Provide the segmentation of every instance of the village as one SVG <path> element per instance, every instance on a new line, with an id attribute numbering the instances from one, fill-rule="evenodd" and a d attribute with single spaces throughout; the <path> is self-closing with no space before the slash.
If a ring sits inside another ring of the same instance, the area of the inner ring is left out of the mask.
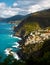
<path id="1" fill-rule="evenodd" d="M 46 40 L 50 39 L 50 30 L 46 29 L 48 30 L 39 30 L 31 32 L 29 36 L 28 37 L 25 42 L 25 46 L 29 45 L 27 44 L 32 44 L 41 43 L 45 41 Z"/>

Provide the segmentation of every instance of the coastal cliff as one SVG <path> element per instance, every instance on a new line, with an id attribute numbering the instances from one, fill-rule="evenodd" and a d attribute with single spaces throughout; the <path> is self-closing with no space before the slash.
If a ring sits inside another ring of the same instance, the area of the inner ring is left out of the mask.
<path id="1" fill-rule="evenodd" d="M 20 40 L 19 42 L 21 50 L 18 52 L 19 55 L 22 59 L 31 61 L 32 60 L 33 61 L 38 62 L 42 62 L 46 59 L 48 59 L 47 62 L 47 64 L 50 56 L 49 57 L 50 53 L 50 50 L 49 52 L 50 46 L 50 9 L 48 10 L 46 10 L 34 13 L 30 14 L 29 15 L 29 16 L 22 21 L 17 27 L 14 27 L 15 34 L 13 34 L 22 38 L 21 42 Z M 46 58 L 46 56 L 47 56 L 47 57 Z M 39 61 L 39 59 L 40 59 L 40 60 Z M 30 59 L 31 59 L 31 60 L 30 60 Z"/>
<path id="2" fill-rule="evenodd" d="M 46 27 L 50 27 L 50 9 L 42 11 L 41 11 L 34 13 L 28 14 L 30 15 L 25 16 L 25 19 L 16 27 L 14 27 L 15 35 L 18 33 L 21 35 L 21 32 L 25 35 L 29 34 L 31 31 L 41 29 L 45 29 Z"/>

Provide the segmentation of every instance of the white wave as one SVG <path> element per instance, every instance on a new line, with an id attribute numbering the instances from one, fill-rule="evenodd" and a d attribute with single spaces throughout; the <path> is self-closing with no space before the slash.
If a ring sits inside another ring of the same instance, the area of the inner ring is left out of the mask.
<path id="1" fill-rule="evenodd" d="M 13 35 L 8 35 L 11 37 L 13 37 Z"/>
<path id="2" fill-rule="evenodd" d="M 12 30 L 12 28 L 6 28 L 4 29 L 11 30 Z"/>
<path id="3" fill-rule="evenodd" d="M 14 36 L 13 38 L 18 38 L 19 40 L 23 40 L 19 37 Z"/>
<path id="4" fill-rule="evenodd" d="M 16 60 L 20 60 L 19 56 L 16 54 L 18 53 L 12 52 L 11 53 Z"/>
<path id="5" fill-rule="evenodd" d="M 16 48 L 22 49 L 19 47 L 20 44 L 16 42 L 13 44 L 16 44 L 11 47 Z"/>
<path id="6" fill-rule="evenodd" d="M 18 48 L 19 47 L 19 43 L 15 42 L 14 44 L 16 44 L 11 47 Z"/>
<path id="7" fill-rule="evenodd" d="M 10 53 L 12 49 L 13 48 L 6 48 L 8 49 L 4 50 L 6 55 L 8 56 Z"/>
<path id="8" fill-rule="evenodd" d="M 12 35 L 13 34 L 9 35 L 8 36 L 12 38 L 14 36 Z"/>
<path id="9" fill-rule="evenodd" d="M 17 26 L 19 25 L 14 25 Z"/>
<path id="10" fill-rule="evenodd" d="M 20 59 L 18 55 L 17 54 L 17 53 L 10 51 L 13 49 L 11 48 L 7 48 L 5 51 L 5 53 L 7 56 L 11 54 L 12 54 L 13 57 L 17 60 L 19 60 Z"/>
<path id="11" fill-rule="evenodd" d="M 18 42 L 14 42 L 14 44 L 19 45 L 19 43 Z"/>
<path id="12" fill-rule="evenodd" d="M 6 29 L 12 30 L 12 28 L 8 28 Z"/>
<path id="13" fill-rule="evenodd" d="M 11 47 L 17 48 L 19 47 L 15 45 Z"/>
<path id="14" fill-rule="evenodd" d="M 8 36 L 15 38 L 16 38 L 20 40 L 22 40 L 22 38 L 11 35 Z"/>

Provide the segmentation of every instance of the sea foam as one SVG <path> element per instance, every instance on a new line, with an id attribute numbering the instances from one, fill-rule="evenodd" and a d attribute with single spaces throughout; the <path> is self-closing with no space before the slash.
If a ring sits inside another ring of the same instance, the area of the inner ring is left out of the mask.
<path id="1" fill-rule="evenodd" d="M 13 52 L 11 52 L 11 53 L 16 60 L 20 60 L 20 59 L 17 53 Z"/>
<path id="2" fill-rule="evenodd" d="M 15 38 L 16 38 L 20 40 L 22 40 L 22 38 L 11 35 L 8 36 Z"/>
<path id="3" fill-rule="evenodd" d="M 18 48 L 19 48 L 19 43 L 15 42 L 13 46 L 11 47 Z"/>
<path id="4" fill-rule="evenodd" d="M 7 48 L 5 51 L 5 53 L 7 56 L 11 54 L 13 54 L 11 55 L 15 58 L 13 59 L 19 60 L 20 60 L 20 59 L 17 53 L 16 53 L 12 51 L 11 52 L 12 48 Z"/>
<path id="5" fill-rule="evenodd" d="M 13 49 L 11 48 L 6 48 L 8 49 L 4 50 L 6 55 L 8 56 L 9 55 L 11 50 Z"/>

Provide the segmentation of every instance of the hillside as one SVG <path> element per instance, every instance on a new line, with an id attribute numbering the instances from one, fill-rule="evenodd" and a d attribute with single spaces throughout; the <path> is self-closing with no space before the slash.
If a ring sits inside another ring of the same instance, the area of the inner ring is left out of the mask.
<path id="1" fill-rule="evenodd" d="M 0 17 L 0 21 L 4 20 L 5 19 Z"/>
<path id="2" fill-rule="evenodd" d="M 1 21 L 9 22 L 12 21 L 10 22 L 15 21 L 21 20 L 25 17 L 22 15 L 16 15 L 14 16 L 13 16 L 9 18 L 4 18 L 0 20 Z"/>
<path id="3" fill-rule="evenodd" d="M 27 33 L 31 32 L 33 30 L 37 30 L 43 28 L 49 27 L 50 25 L 50 9 L 46 10 L 45 10 L 34 13 L 32 13 L 26 16 L 26 17 L 14 30 L 16 33 L 17 31 L 20 32 L 23 30 Z"/>

